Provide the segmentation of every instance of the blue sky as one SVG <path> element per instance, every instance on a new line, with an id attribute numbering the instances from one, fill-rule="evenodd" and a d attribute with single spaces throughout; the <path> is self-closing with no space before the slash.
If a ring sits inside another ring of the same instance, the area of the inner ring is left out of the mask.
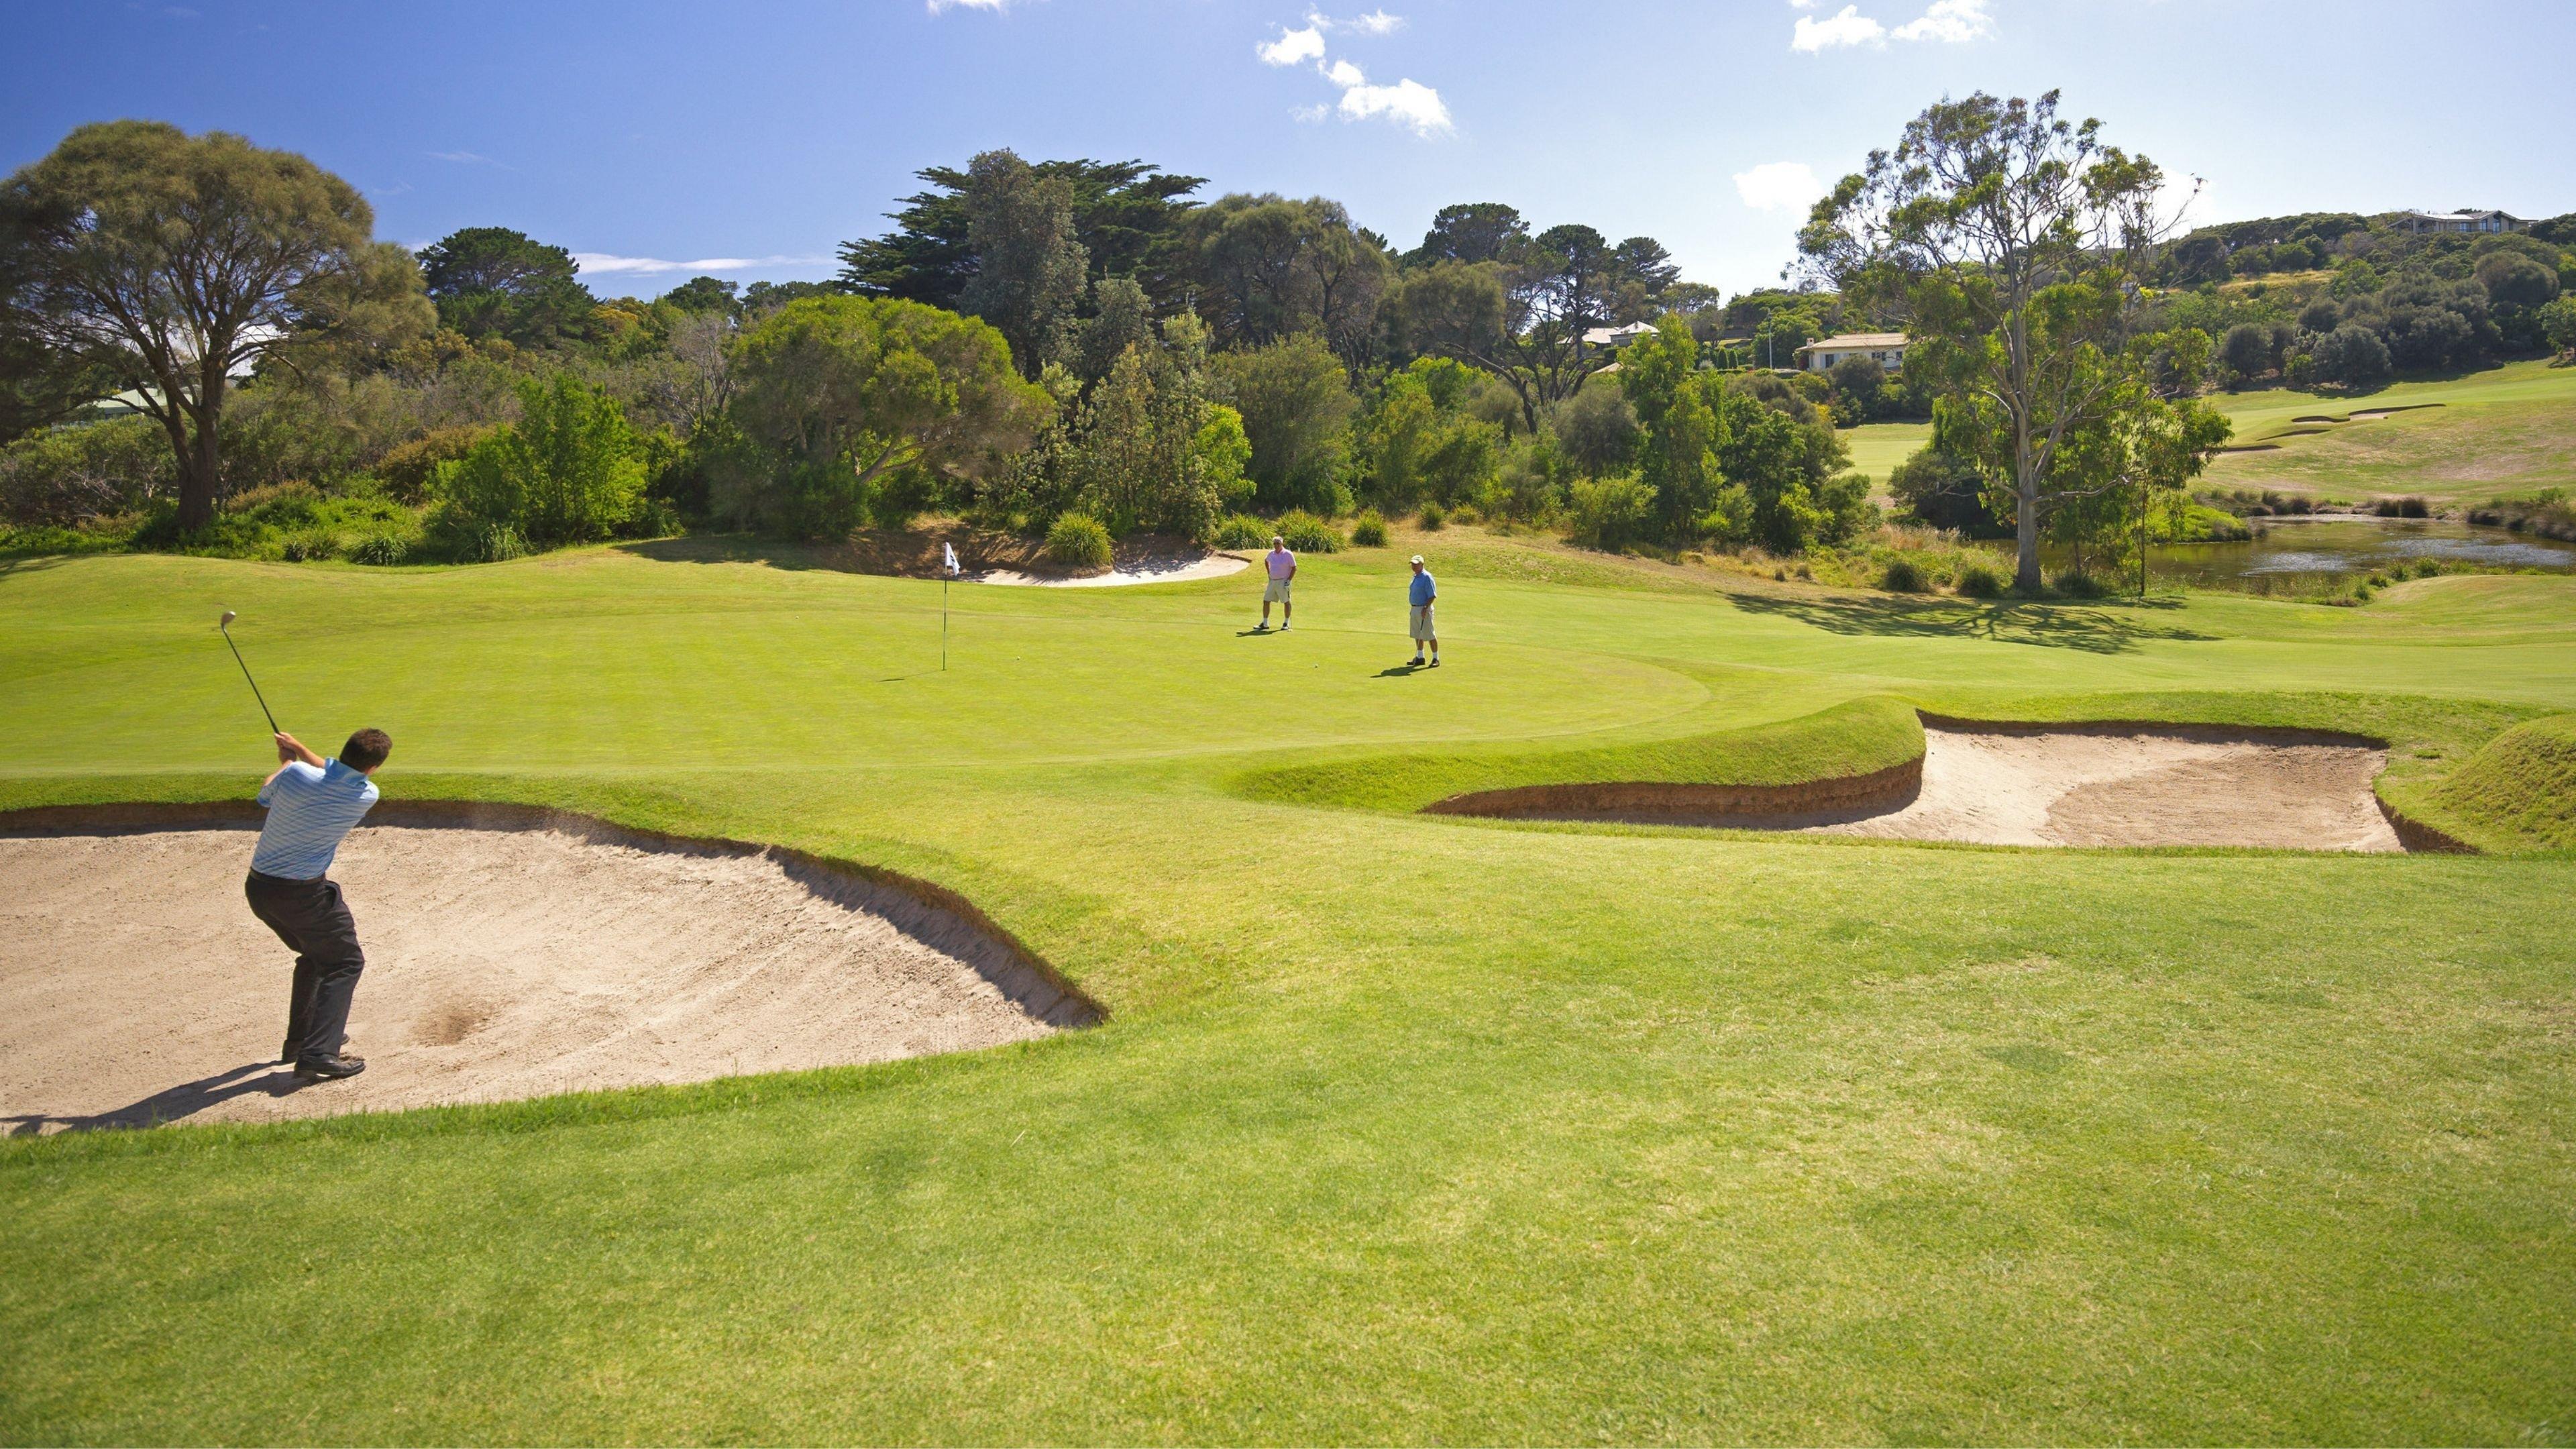
<path id="1" fill-rule="evenodd" d="M 1404 247 L 1450 201 L 1505 200 L 1542 226 L 1568 220 L 1663 240 L 1694 279 L 1737 290 L 1777 276 L 1809 182 L 1841 175 L 1943 93 L 2064 91 L 2069 111 L 2101 116 L 2112 139 L 2209 182 L 2204 220 L 2308 210 L 2484 205 L 2540 217 L 2576 210 L 2576 159 L 2567 140 L 2567 57 L 2576 53 L 2576 0 L 2312 3 L 2301 0 L 1381 0 L 1318 11 L 1283 0 L 885 0 L 758 5 L 541 3 L 410 7 L 301 3 L 10 4 L 0 54 L 0 163 L 25 164 L 82 121 L 139 115 L 303 151 L 366 191 L 386 237 L 419 244 L 466 225 L 509 225 L 584 255 L 596 291 L 654 295 L 702 268 L 741 279 L 827 276 L 836 243 L 876 231 L 917 168 L 1005 145 L 1028 157 L 1145 158 L 1227 189 L 1330 195 Z"/>

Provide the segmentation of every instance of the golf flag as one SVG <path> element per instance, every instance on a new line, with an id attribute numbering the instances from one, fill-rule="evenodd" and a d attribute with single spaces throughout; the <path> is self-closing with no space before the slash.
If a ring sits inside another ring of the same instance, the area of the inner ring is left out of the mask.
<path id="1" fill-rule="evenodd" d="M 943 549 L 945 557 L 945 567 L 948 574 L 953 577 L 960 573 L 960 565 L 952 543 L 943 542 Z"/>

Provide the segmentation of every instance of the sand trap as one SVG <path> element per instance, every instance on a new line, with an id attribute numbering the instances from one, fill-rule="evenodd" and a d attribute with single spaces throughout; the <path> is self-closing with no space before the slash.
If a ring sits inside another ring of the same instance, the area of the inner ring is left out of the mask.
<path id="1" fill-rule="evenodd" d="M 168 1120 L 253 1121 L 475 1101 L 886 1060 L 1029 1039 L 1094 1017 L 989 932 L 905 892 L 766 852 L 668 847 L 549 830 L 392 826 L 353 832 L 336 866 L 369 956 L 349 1026 L 349 1049 L 369 1060 L 362 1077 L 304 1086 L 272 1062 L 282 1035 L 292 957 L 248 914 L 240 888 L 254 835 L 236 827 L 0 837 L 0 942 L 0 1131 L 23 1133 Z"/>
<path id="2" fill-rule="evenodd" d="M 1249 567 L 1247 559 L 1227 554 L 1204 555 L 1151 555 L 1119 561 L 1108 573 L 1085 576 L 1047 576 L 997 568 L 972 577 L 976 582 L 1015 586 L 1066 587 L 1096 587 L 1175 582 L 1229 576 Z"/>
<path id="3" fill-rule="evenodd" d="M 2099 846 L 2210 845 L 2395 852 L 2403 847 L 2375 800 L 2370 783 L 2385 763 L 2386 750 L 2340 737 L 2111 726 L 2068 729 L 1928 727 L 1921 792 L 1902 808 L 1862 818 L 1812 822 L 1799 827 L 1816 833 L 2020 845 Z"/>

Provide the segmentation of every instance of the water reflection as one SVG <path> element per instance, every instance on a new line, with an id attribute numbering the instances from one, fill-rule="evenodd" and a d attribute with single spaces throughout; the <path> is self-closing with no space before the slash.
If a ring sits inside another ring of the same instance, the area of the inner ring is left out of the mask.
<path id="1" fill-rule="evenodd" d="M 2258 591 L 2331 586 L 2345 576 L 2389 569 L 2423 559 L 2492 567 L 2576 568 L 2576 545 L 2516 534 L 2500 528 L 2437 520 L 2383 519 L 2348 516 L 2316 519 L 2278 518 L 2256 521 L 2260 536 L 2248 541 L 2150 546 L 2149 567 L 2155 579 L 2209 587 L 2230 587 Z"/>

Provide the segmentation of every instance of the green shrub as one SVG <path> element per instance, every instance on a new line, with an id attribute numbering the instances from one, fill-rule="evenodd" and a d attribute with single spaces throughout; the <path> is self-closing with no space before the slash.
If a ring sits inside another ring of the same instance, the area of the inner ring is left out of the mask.
<path id="1" fill-rule="evenodd" d="M 1289 548 L 1299 553 L 1331 553 L 1340 551 L 1344 544 L 1342 534 L 1327 521 L 1303 510 L 1291 510 L 1276 521 L 1275 531 L 1283 538 Z"/>
<path id="2" fill-rule="evenodd" d="M 522 420 L 473 445 L 460 460 L 439 465 L 436 485 L 453 509 L 476 521 L 510 524 L 526 540 L 547 547 L 609 536 L 637 512 L 646 474 L 640 443 L 615 399 L 565 374 L 548 386 L 531 381 L 521 386 Z"/>
<path id="3" fill-rule="evenodd" d="M 497 430 L 488 427 L 453 426 L 435 429 L 386 451 L 371 470 L 394 499 L 409 504 L 418 504 L 428 497 L 440 465 L 460 460 Z"/>
<path id="4" fill-rule="evenodd" d="M 1107 569 L 1112 562 L 1112 541 L 1106 528 L 1096 520 L 1082 514 L 1068 513 L 1059 517 L 1049 529 L 1044 545 L 1045 557 L 1061 567 L 1080 569 Z"/>
<path id="5" fill-rule="evenodd" d="M 1246 514 L 1236 513 L 1219 520 L 1212 536 L 1212 544 L 1219 549 L 1251 549 L 1265 547 L 1273 531 L 1259 518 Z"/>
<path id="6" fill-rule="evenodd" d="M 1974 598 L 1994 598 L 2004 592 L 2005 582 L 1997 571 L 1982 564 L 1971 564 L 1960 570 L 1956 583 L 1956 590 L 1962 596 Z"/>
<path id="7" fill-rule="evenodd" d="M 348 557 L 358 564 L 376 566 L 391 566 L 405 563 L 410 550 L 407 540 L 396 534 L 379 532 L 362 535 L 348 551 Z"/>
<path id="8" fill-rule="evenodd" d="M 1590 547 L 1615 551 L 1641 538 L 1655 500 L 1654 491 L 1632 474 L 1603 478 L 1574 480 L 1569 486 L 1569 533 L 1574 542 Z"/>
<path id="9" fill-rule="evenodd" d="M 2061 596 L 2072 599 L 2099 599 L 2107 596 L 2110 590 L 2108 585 L 2081 571 L 2069 571 L 2058 576 L 2053 582 L 2053 587 Z"/>
<path id="10" fill-rule="evenodd" d="M 1928 586 L 1924 573 L 1913 561 L 1900 557 L 1888 563 L 1882 575 L 1881 586 L 1885 591 L 1903 593 L 1919 593 L 1927 591 Z"/>
<path id="11" fill-rule="evenodd" d="M 1351 533 L 1351 541 L 1355 546 L 1376 548 L 1387 546 L 1388 534 L 1385 520 L 1375 509 L 1362 511 L 1355 521 Z"/>
<path id="12" fill-rule="evenodd" d="M 1447 512 L 1436 499 L 1424 502 L 1419 512 L 1419 526 L 1426 531 L 1438 531 L 1446 525 Z"/>
<path id="13" fill-rule="evenodd" d="M 524 538 L 509 524 L 475 520 L 453 512 L 434 516 L 425 543 L 425 551 L 441 559 L 459 563 L 498 563 L 521 557 L 528 551 Z"/>

